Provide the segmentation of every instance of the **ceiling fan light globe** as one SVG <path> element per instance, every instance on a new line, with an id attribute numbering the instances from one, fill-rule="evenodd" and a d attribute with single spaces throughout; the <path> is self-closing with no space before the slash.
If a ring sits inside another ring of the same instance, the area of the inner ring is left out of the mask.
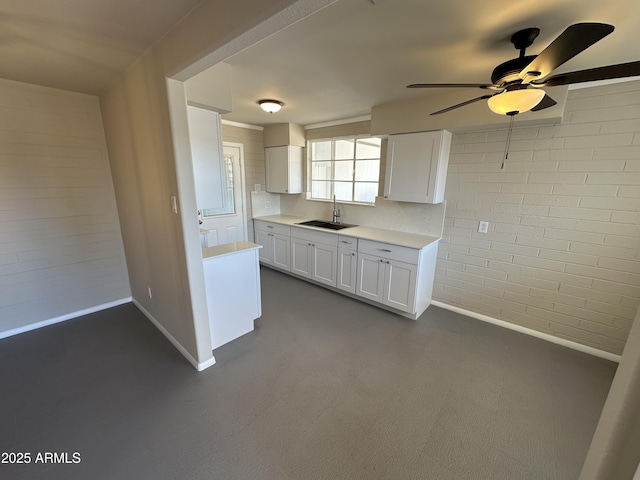
<path id="1" fill-rule="evenodd" d="M 499 114 L 506 115 L 514 112 L 521 113 L 528 111 L 535 107 L 544 98 L 545 94 L 544 90 L 538 89 L 521 89 L 517 90 L 505 91 L 495 95 L 488 99 L 488 106 L 494 113 Z"/>

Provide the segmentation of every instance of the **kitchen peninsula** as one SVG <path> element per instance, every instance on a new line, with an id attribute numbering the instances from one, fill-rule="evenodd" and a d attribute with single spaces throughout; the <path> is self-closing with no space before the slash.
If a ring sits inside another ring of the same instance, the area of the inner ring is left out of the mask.
<path id="1" fill-rule="evenodd" d="M 252 242 L 241 241 L 210 247 L 203 248 L 202 252 L 203 256 L 207 302 L 210 323 L 212 347 L 214 349 L 252 331 L 254 327 L 254 320 L 262 315 L 261 304 L 261 294 L 258 255 L 261 246 Z"/>

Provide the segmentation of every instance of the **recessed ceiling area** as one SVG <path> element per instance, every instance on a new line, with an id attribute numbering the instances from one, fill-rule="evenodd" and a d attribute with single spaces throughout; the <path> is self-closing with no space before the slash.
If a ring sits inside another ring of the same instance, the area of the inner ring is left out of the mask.
<path id="1" fill-rule="evenodd" d="M 223 116 L 227 120 L 259 125 L 286 122 L 308 125 L 371 114 L 372 106 L 436 95 L 470 99 L 484 94 L 479 90 L 422 90 L 405 88 L 410 83 L 488 83 L 494 66 L 519 55 L 509 39 L 517 30 L 534 26 L 541 28 L 541 34 L 527 52 L 528 56 L 538 54 L 569 25 L 580 22 L 601 22 L 615 25 L 615 32 L 553 71 L 559 73 L 640 60 L 640 43 L 636 39 L 640 26 L 640 2 L 629 0 L 571 0 L 560 2 L 553 0 L 525 0 L 517 2 L 452 0 L 447 2 L 428 0 L 339 0 L 333 4 L 226 60 L 232 71 L 233 111 Z M 274 98 L 284 102 L 284 108 L 275 115 L 262 112 L 256 102 L 262 98 Z M 465 115 L 463 108 L 446 115 Z M 487 115 L 494 115 L 483 101 Z"/>

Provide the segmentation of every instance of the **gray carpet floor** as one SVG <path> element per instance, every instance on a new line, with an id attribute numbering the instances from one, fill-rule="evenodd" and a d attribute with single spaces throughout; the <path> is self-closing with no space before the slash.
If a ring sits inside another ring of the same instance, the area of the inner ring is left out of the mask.
<path id="1" fill-rule="evenodd" d="M 0 341 L 0 452 L 58 453 L 79 454 L 80 463 L 12 465 L 0 464 L 0 479 L 121 479 L 306 480 L 311 479 L 576 480 L 616 368 L 613 363 L 431 306 L 417 322 L 403 318 L 263 267 L 263 315 L 256 323 L 255 331 L 214 351 L 217 364 L 198 374 L 132 304 L 125 305 Z"/>

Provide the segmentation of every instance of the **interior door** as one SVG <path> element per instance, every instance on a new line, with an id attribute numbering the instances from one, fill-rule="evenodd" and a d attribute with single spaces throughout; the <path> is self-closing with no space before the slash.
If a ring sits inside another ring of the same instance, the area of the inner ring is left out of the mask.
<path id="1" fill-rule="evenodd" d="M 206 231 L 207 247 L 239 241 L 247 240 L 247 229 L 244 202 L 244 192 L 242 147 L 238 144 L 225 143 L 223 148 L 224 172 L 222 187 L 223 205 L 218 208 L 204 209 L 200 211 L 202 223 L 199 227 Z"/>

